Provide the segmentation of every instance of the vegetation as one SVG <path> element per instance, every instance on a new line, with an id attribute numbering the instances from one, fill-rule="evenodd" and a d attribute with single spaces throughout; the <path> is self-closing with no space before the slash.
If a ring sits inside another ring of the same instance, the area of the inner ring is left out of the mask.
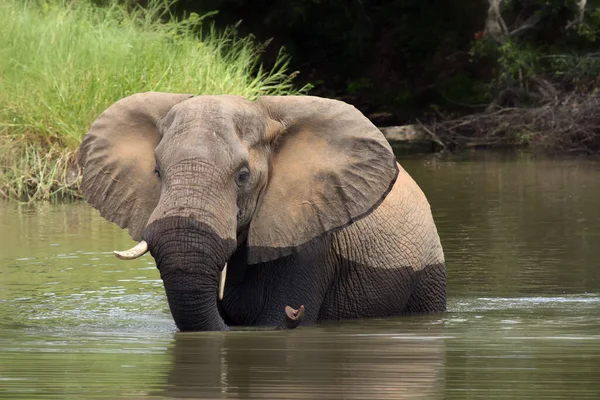
<path id="1" fill-rule="evenodd" d="M 314 94 L 337 98 L 353 103 L 379 126 L 421 122 L 449 146 L 515 144 L 554 150 L 582 150 L 587 153 L 600 152 L 599 128 L 594 118 L 600 84 L 600 0 L 454 0 L 431 2 L 404 0 L 366 2 L 359 0 L 305 1 L 301 2 L 254 0 L 0 0 L 0 37 L 5 38 L 0 53 L 0 196 L 23 199 L 76 198 L 79 172 L 74 162 L 77 146 L 90 123 L 106 106 L 129 94 L 149 90 L 202 93 L 234 93 L 252 98 L 262 94 L 301 93 L 309 81 L 315 84 Z M 293 63 L 279 50 L 284 45 L 293 57 Z"/>
<path id="2" fill-rule="evenodd" d="M 438 113 L 436 121 L 430 124 L 430 129 L 436 130 L 438 138 L 452 146 L 471 146 L 522 145 L 544 150 L 564 152 L 600 153 L 600 120 L 598 116 L 600 75 L 600 55 L 597 51 L 597 42 L 600 38 L 600 9 L 593 2 L 554 0 L 491 0 L 483 30 L 476 33 L 470 51 L 472 62 L 490 66 L 492 71 L 485 85 L 488 89 L 484 110 L 465 116 L 460 116 Z"/>
<path id="3" fill-rule="evenodd" d="M 286 45 L 293 57 L 294 67 L 301 71 L 300 78 L 316 83 L 313 93 L 343 99 L 354 104 L 379 125 L 397 125 L 421 120 L 432 128 L 441 121 L 449 120 L 455 134 L 448 136 L 453 144 L 458 136 L 485 135 L 485 139 L 476 142 L 526 144 L 556 150 L 583 148 L 587 152 L 600 152 L 598 126 L 585 119 L 562 121 L 558 124 L 520 124 L 510 130 L 515 118 L 525 120 L 534 115 L 548 117 L 548 109 L 553 116 L 569 115 L 569 110 L 575 103 L 589 111 L 576 114 L 582 118 L 595 108 L 600 78 L 600 0 L 450 0 L 431 2 L 419 0 L 397 0 L 370 2 L 360 0 L 302 1 L 272 0 L 179 0 L 179 12 L 220 10 L 214 17 L 219 24 L 230 24 L 242 19 L 241 28 L 264 39 L 273 37 L 276 44 Z M 489 133 L 471 124 L 458 132 L 454 128 L 465 120 L 455 120 L 467 116 L 474 122 L 480 117 L 502 140 L 490 140 Z M 522 134 L 523 129 L 561 126 L 558 130 Z M 584 135 L 562 128 L 586 124 Z M 555 140 L 536 140 L 548 132 Z M 569 104 L 561 109 L 561 99 L 569 99 Z M 497 112 L 503 108 L 513 108 L 510 112 Z M 494 127 L 489 125 L 494 116 Z"/>
<path id="4" fill-rule="evenodd" d="M 586 1 L 576 0 L 491 0 L 492 5 L 488 11 L 483 30 L 476 33 L 470 52 L 473 61 L 492 65 L 494 69 L 490 83 L 495 95 L 494 99 L 500 102 L 527 105 L 534 104 L 539 100 L 558 91 L 594 92 L 598 83 L 598 77 L 600 73 L 600 58 L 597 50 L 597 43 L 600 38 L 600 10 L 590 2 L 587 14 L 585 11 Z M 509 96 L 501 97 L 507 90 L 512 92 Z"/>
<path id="5" fill-rule="evenodd" d="M 199 29 L 204 18 L 196 14 L 177 20 L 167 11 L 172 4 L 164 1 L 152 0 L 144 7 L 128 7 L 113 1 L 102 7 L 83 1 L 52 0 L 0 0 L 0 37 L 4 38 L 0 51 L 0 197 L 32 199 L 72 198 L 78 196 L 79 171 L 75 163 L 77 147 L 90 124 L 103 110 L 118 99 L 137 92 L 160 91 L 206 94 L 229 93 L 254 98 L 263 94 L 287 94 L 303 91 L 292 86 L 293 75 L 286 72 L 289 60 L 281 51 L 277 54 L 271 68 L 265 70 L 258 61 L 263 48 L 252 37 L 240 38 L 233 29 L 225 29 L 218 33 L 212 26 Z"/>
<path id="6" fill-rule="evenodd" d="M 433 2 L 414 0 L 367 1 L 361 0 L 295 1 L 283 0 L 179 0 L 175 5 L 180 16 L 192 11 L 201 12 L 219 10 L 213 17 L 220 27 L 241 21 L 240 32 L 254 34 L 261 40 L 273 39 L 273 44 L 285 46 L 290 52 L 295 68 L 300 71 L 299 80 L 316 84 L 313 93 L 330 97 L 337 97 L 355 104 L 377 122 L 397 122 L 407 119 L 442 98 L 441 93 L 458 72 L 469 76 L 468 50 L 475 31 L 482 29 L 487 2 L 478 0 L 441 0 Z M 381 118 L 384 112 L 394 116 Z"/>

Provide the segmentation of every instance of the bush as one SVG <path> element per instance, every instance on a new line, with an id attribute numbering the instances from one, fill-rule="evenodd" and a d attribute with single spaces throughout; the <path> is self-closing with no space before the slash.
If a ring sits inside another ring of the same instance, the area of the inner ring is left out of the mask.
<path id="1" fill-rule="evenodd" d="M 75 163 L 77 149 L 82 137 L 93 120 L 111 104 L 121 98 L 137 92 L 150 91 L 182 92 L 200 94 L 237 94 L 252 99 L 260 95 L 292 94 L 301 91 L 292 87 L 292 75 L 287 74 L 288 59 L 281 51 L 272 69 L 264 70 L 259 62 L 262 47 L 251 38 L 239 38 L 232 28 L 218 34 L 212 27 L 199 34 L 203 18 L 195 13 L 183 20 L 175 20 L 167 11 L 171 3 L 153 0 L 144 8 L 126 6 L 113 1 L 101 8 L 84 1 L 51 0 L 41 1 L 3 0 L 0 4 L 0 36 L 4 39 L 0 51 L 0 196 L 21 199 L 44 199 L 78 197 L 79 172 Z"/>
<path id="2" fill-rule="evenodd" d="M 514 93 L 508 105 L 524 106 L 545 103 L 558 92 L 593 93 L 597 88 L 600 71 L 600 55 L 597 51 L 597 42 L 600 38 L 600 10 L 588 3 L 588 10 L 577 8 L 579 3 L 573 0 L 494 0 L 499 6 L 500 15 L 488 12 L 488 17 L 484 31 L 477 35 L 470 52 L 476 61 L 486 60 L 494 64 L 496 73 L 491 86 L 495 92 L 496 102 L 501 105 L 507 92 Z"/>

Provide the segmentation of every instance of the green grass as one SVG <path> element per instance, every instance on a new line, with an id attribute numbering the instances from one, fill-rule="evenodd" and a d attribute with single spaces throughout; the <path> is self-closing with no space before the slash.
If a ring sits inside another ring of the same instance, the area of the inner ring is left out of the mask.
<path id="1" fill-rule="evenodd" d="M 203 18 L 195 14 L 182 21 L 177 21 L 166 12 L 169 2 L 155 0 L 145 9 L 137 8 L 130 10 L 114 2 L 104 7 L 97 7 L 83 0 L 49 0 L 45 1 L 0 0 L 0 141 L 0 197 L 30 200 L 78 197 L 79 173 L 75 161 L 79 143 L 93 120 L 111 104 L 121 98 L 137 92 L 158 91 L 204 94 L 237 94 L 252 99 L 260 95 L 294 94 L 298 92 L 292 85 L 293 74 L 287 74 L 288 58 L 282 53 L 272 70 L 264 70 L 258 62 L 262 47 L 251 38 L 238 38 L 233 28 L 221 34 L 210 28 L 200 37 L 198 33 Z"/>

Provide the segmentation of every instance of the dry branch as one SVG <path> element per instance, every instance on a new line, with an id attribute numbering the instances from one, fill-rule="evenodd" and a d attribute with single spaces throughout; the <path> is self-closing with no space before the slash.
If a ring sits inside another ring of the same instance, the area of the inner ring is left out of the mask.
<path id="1" fill-rule="evenodd" d="M 506 108 L 496 107 L 481 113 L 429 124 L 428 129 L 436 133 L 440 140 L 449 147 L 484 147 L 508 145 L 525 145 L 552 151 L 573 151 L 600 154 L 600 96 L 596 95 L 564 94 L 545 101 L 541 106 L 533 108 Z"/>

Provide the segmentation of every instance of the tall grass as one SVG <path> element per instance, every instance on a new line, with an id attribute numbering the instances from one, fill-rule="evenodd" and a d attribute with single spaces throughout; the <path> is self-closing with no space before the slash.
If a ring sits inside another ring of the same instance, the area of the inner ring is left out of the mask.
<path id="1" fill-rule="evenodd" d="M 238 94 L 252 99 L 260 95 L 292 94 L 298 92 L 292 85 L 292 75 L 287 73 L 287 57 L 281 53 L 272 70 L 264 70 L 259 63 L 261 46 L 249 38 L 238 38 L 233 28 L 221 34 L 210 28 L 200 37 L 198 33 L 203 18 L 195 14 L 184 20 L 177 21 L 166 12 L 170 3 L 159 0 L 151 0 L 148 7 L 130 10 L 115 2 L 101 8 L 82 0 L 0 0 L 0 162 L 0 196 L 27 200 L 78 197 L 79 173 L 75 164 L 77 147 L 90 124 L 109 105 L 121 98 L 137 92 L 160 91 L 202 94 Z"/>

